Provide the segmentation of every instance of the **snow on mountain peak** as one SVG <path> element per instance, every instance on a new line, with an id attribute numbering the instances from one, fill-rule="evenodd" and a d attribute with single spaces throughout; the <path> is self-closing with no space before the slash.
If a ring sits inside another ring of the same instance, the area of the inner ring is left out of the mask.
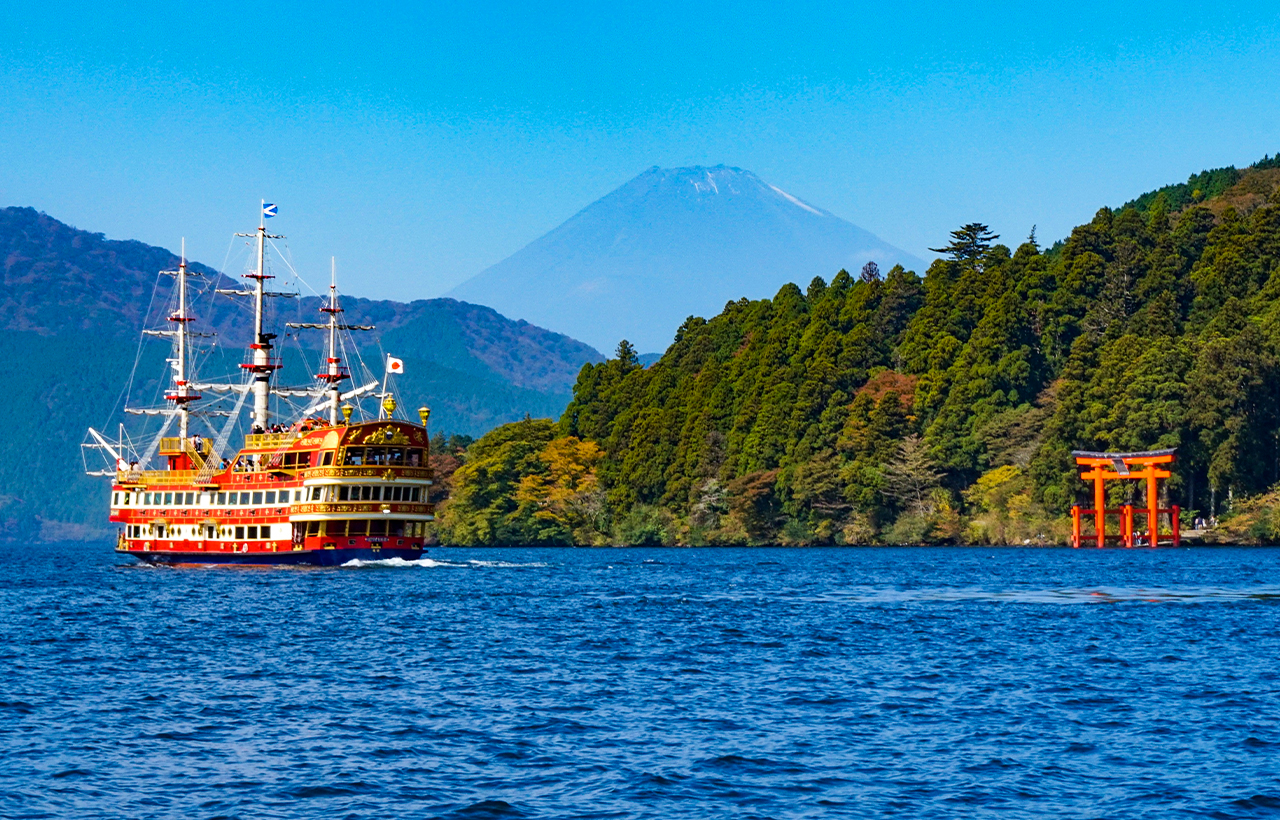
<path id="1" fill-rule="evenodd" d="M 820 216 L 826 216 L 827 214 L 810 206 L 792 195 L 773 185 L 767 186 L 792 203 L 802 208 L 807 211 Z"/>

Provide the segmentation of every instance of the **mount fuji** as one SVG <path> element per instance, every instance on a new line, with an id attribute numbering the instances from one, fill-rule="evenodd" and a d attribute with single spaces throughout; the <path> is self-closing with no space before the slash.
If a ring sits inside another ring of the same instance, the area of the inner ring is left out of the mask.
<path id="1" fill-rule="evenodd" d="M 771 297 L 785 282 L 798 282 L 803 288 L 815 275 L 828 279 L 843 268 L 855 273 L 870 260 L 886 271 L 895 264 L 922 271 L 925 263 L 849 222 L 769 184 L 750 171 L 721 165 L 713 167 L 651 168 L 589 206 L 553 230 L 449 292 L 447 296 L 492 307 L 502 314 L 561 332 L 608 352 L 624 337 L 641 351 L 663 351 L 679 326 L 690 315 L 710 316 L 719 313 L 730 299 Z"/>

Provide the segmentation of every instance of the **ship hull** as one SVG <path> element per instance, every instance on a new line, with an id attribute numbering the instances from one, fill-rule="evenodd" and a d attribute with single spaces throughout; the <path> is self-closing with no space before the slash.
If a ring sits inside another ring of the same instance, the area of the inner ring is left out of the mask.
<path id="1" fill-rule="evenodd" d="M 205 552 L 122 552 L 146 564 L 166 566 L 199 565 L 212 566 L 256 566 L 261 567 L 284 566 L 334 567 L 344 565 L 354 560 L 367 561 L 397 559 L 412 561 L 422 558 L 426 553 L 424 549 L 402 548 L 367 549 L 349 548 L 345 549 L 311 550 L 300 552 L 231 554 L 217 554 Z"/>

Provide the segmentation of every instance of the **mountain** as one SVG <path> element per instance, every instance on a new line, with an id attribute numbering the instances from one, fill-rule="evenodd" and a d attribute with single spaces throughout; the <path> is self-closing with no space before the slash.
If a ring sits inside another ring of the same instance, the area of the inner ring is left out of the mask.
<path id="1" fill-rule="evenodd" d="M 807 283 L 816 275 L 831 277 L 842 268 L 856 272 L 870 260 L 886 271 L 896 264 L 923 270 L 923 261 L 880 240 L 873 234 L 764 182 L 750 171 L 723 166 L 669 169 L 653 167 L 586 208 L 555 229 L 449 292 L 448 296 L 490 306 L 507 316 L 518 317 L 584 340 L 601 350 L 611 351 L 623 337 L 644 352 L 664 349 L 681 323 L 690 315 L 713 316 L 731 299 L 767 297 L 787 282 Z"/>
<path id="2" fill-rule="evenodd" d="M 141 328 L 163 326 L 173 281 L 156 273 L 178 266 L 173 252 L 134 241 L 117 241 L 74 228 L 31 208 L 0 208 L 0 310 L 5 318 L 5 353 L 13 411 L 0 446 L 0 522 L 7 537 L 75 535 L 101 526 L 103 481 L 83 476 L 79 446 L 88 426 L 99 427 L 119 415 L 127 385 L 133 403 L 146 403 L 161 392 L 169 343 L 155 338 L 138 342 Z M 384 350 L 406 360 L 406 373 L 395 384 L 402 401 L 431 406 L 433 430 L 472 435 L 526 415 L 556 416 L 564 409 L 579 368 L 604 357 L 586 344 L 522 321 L 509 320 L 490 308 L 446 298 L 405 303 L 345 297 L 346 319 L 355 324 L 375 324 L 378 330 L 358 336 L 359 354 L 378 373 Z M 247 339 L 247 306 L 211 291 L 240 284 L 195 261 L 188 268 L 199 273 L 195 311 L 201 318 L 194 330 L 218 333 L 217 346 L 205 353 L 199 373 L 207 379 L 235 378 Z M 282 333 L 279 343 L 286 365 L 283 380 L 304 384 L 317 364 L 322 332 Z M 281 328 L 286 321 L 322 322 L 319 297 L 272 300 L 272 324 Z"/>
<path id="3" fill-rule="evenodd" d="M 956 229 L 946 253 L 923 273 L 892 270 L 882 278 L 839 275 L 801 287 L 785 284 L 771 299 L 734 301 L 712 319 L 689 321 L 659 361 L 645 368 L 629 353 L 583 369 L 559 425 L 522 420 L 492 431 L 470 448 L 441 513 L 441 538 L 449 543 L 491 543 L 1030 544 L 1065 543 L 1071 532 L 1070 506 L 1092 507 L 1091 486 L 1080 480 L 1072 450 L 1124 452 L 1172 448 L 1177 455 L 1159 505 L 1179 505 L 1184 523 L 1199 517 L 1222 519 L 1207 538 L 1238 543 L 1280 544 L 1280 162 L 1269 158 L 1244 169 L 1214 169 L 1097 214 L 1050 248 L 1002 245 L 978 222 Z M 1111 485 L 1109 506 L 1144 503 L 1144 490 Z"/>

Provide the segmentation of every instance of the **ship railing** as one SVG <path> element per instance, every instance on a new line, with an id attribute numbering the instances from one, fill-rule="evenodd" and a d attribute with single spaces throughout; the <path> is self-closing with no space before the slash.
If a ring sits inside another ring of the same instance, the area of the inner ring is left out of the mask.
<path id="1" fill-rule="evenodd" d="M 161 455 L 175 455 L 184 453 L 197 458 L 197 463 L 203 463 L 204 457 L 208 455 L 212 450 L 213 443 L 211 439 L 202 438 L 198 449 L 191 438 L 185 439 L 178 437 L 163 437 L 160 442 L 159 451 Z"/>
<path id="2" fill-rule="evenodd" d="M 292 515 L 318 514 L 359 514 L 363 515 L 374 514 L 394 515 L 399 514 L 418 515 L 432 513 L 434 505 L 423 502 L 370 502 L 305 502 L 301 504 L 294 504 L 291 508 Z"/>
<path id="3" fill-rule="evenodd" d="M 245 435 L 244 449 L 265 449 L 286 446 L 303 437 L 303 432 L 284 432 L 282 433 L 271 433 L 251 434 Z"/>
<path id="4" fill-rule="evenodd" d="M 123 470 L 117 472 L 117 484 L 134 484 L 151 485 L 182 484 L 191 485 L 205 483 L 199 480 L 200 471 L 194 470 Z"/>

